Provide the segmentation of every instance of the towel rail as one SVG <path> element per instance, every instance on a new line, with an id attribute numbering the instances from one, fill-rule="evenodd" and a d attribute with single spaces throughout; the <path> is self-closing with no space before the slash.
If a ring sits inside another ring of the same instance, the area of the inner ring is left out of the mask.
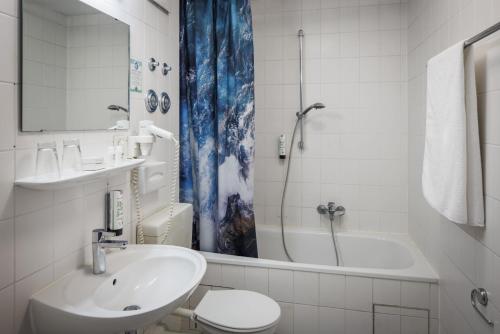
<path id="1" fill-rule="evenodd" d="M 494 25 L 486 29 L 474 36 L 464 42 L 464 48 L 466 48 L 483 39 L 500 30 L 500 22 L 499 22 Z"/>

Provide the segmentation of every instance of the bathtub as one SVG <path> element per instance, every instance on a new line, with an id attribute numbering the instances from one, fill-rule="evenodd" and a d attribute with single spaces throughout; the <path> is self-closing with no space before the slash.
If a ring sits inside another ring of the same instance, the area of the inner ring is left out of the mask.
<path id="1" fill-rule="evenodd" d="M 285 236 L 289 253 L 295 262 L 289 262 L 283 250 L 280 226 L 257 226 L 257 238 L 259 255 L 258 259 L 203 252 L 208 263 L 214 263 L 240 265 L 282 269 L 289 269 L 305 271 L 362 276 L 380 278 L 438 283 L 438 277 L 419 249 L 407 235 L 400 234 L 352 232 L 337 232 L 337 241 L 340 249 L 341 261 L 342 266 L 335 266 L 335 255 L 330 232 L 326 230 L 286 227 Z"/>
<path id="2" fill-rule="evenodd" d="M 206 291 L 213 289 L 246 289 L 265 294 L 277 301 L 281 307 L 282 315 L 276 334 L 297 334 L 342 333 L 371 334 L 386 331 L 389 323 L 396 328 L 420 328 L 419 333 L 438 334 L 438 277 L 421 252 L 407 235 L 372 233 L 338 233 L 337 237 L 344 266 L 336 266 L 330 231 L 288 227 L 285 234 L 289 251 L 295 262 L 288 262 L 282 248 L 280 226 L 265 225 L 257 227 L 258 259 L 202 252 L 209 265 L 199 288 L 189 301 L 190 307 L 195 307 Z"/>

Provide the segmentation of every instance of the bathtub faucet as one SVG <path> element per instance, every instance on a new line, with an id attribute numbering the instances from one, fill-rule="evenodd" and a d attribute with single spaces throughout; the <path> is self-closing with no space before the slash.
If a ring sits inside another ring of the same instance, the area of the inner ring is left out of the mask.
<path id="1" fill-rule="evenodd" d="M 326 205 L 320 204 L 317 208 L 317 212 L 320 214 L 329 214 L 330 220 L 333 220 L 335 216 L 342 216 L 345 214 L 346 210 L 343 206 L 337 206 L 334 202 L 330 202 Z"/>

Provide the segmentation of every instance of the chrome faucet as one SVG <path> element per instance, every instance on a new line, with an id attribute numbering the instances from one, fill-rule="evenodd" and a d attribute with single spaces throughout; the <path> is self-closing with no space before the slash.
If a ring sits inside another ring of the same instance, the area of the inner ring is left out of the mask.
<path id="1" fill-rule="evenodd" d="M 328 202 L 328 204 L 326 205 L 319 205 L 317 208 L 317 212 L 320 214 L 329 214 L 331 220 L 333 220 L 335 216 L 342 216 L 345 214 L 346 210 L 343 206 L 338 206 L 333 202 Z"/>
<path id="2" fill-rule="evenodd" d="M 93 265 L 93 274 L 101 274 L 106 272 L 106 259 L 105 248 L 115 248 L 126 249 L 128 241 L 124 240 L 111 240 L 107 238 L 116 236 L 115 232 L 106 231 L 105 229 L 96 229 L 92 231 L 92 243 Z"/>

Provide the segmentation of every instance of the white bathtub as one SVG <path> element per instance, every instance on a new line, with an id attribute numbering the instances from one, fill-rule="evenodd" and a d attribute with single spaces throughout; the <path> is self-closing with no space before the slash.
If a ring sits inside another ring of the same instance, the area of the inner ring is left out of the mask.
<path id="1" fill-rule="evenodd" d="M 287 227 L 285 236 L 289 252 L 295 262 L 291 263 L 286 259 L 281 240 L 281 231 L 279 226 L 257 226 L 257 238 L 259 255 L 258 259 L 210 253 L 203 253 L 209 263 L 214 263 L 238 265 L 328 273 L 413 281 L 420 281 L 434 283 L 438 282 L 438 277 L 421 252 L 407 235 L 379 233 L 365 233 L 359 232 L 351 233 L 341 232 L 337 234 L 343 266 L 336 266 L 333 245 L 329 231 Z"/>
<path id="2" fill-rule="evenodd" d="M 282 247 L 280 226 L 266 226 L 257 227 L 258 259 L 208 253 L 203 253 L 208 262 L 207 272 L 199 288 L 190 300 L 190 306 L 194 308 L 208 289 L 244 289 L 266 294 L 280 304 L 282 315 L 276 334 L 296 334 L 343 333 L 369 334 L 387 331 L 385 323 L 408 324 L 416 328 L 428 329 L 424 333 L 436 334 L 438 326 L 438 278 L 422 254 L 409 237 L 404 235 L 373 233 L 338 233 L 337 237 L 345 266 L 336 266 L 330 231 L 287 227 L 286 232 L 287 245 L 292 256 L 297 262 L 287 262 Z"/>

